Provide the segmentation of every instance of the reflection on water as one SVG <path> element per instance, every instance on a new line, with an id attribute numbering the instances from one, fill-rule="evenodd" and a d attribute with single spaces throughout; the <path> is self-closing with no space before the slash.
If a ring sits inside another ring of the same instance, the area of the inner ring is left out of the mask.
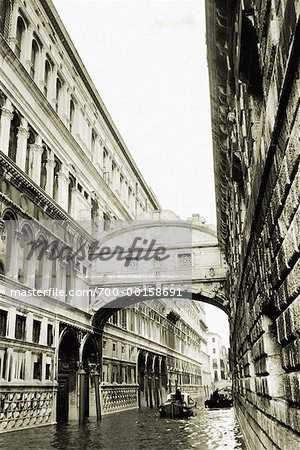
<path id="1" fill-rule="evenodd" d="M 36 449 L 40 450 L 55 449 L 79 449 L 136 450 L 149 449 L 161 450 L 194 449 L 207 450 L 218 449 L 222 450 L 245 449 L 242 437 L 236 421 L 233 408 L 225 410 L 209 410 L 201 409 L 197 411 L 197 416 L 182 420 L 160 419 L 157 410 L 146 409 L 139 411 L 134 410 L 105 416 L 102 421 L 89 420 L 80 428 L 77 423 L 70 423 L 62 425 L 38 428 L 20 432 L 15 432 L 0 436 L 0 449 Z"/>

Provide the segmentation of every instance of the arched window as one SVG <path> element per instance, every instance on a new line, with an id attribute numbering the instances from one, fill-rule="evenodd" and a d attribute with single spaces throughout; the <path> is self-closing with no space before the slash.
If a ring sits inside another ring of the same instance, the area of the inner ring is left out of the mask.
<path id="1" fill-rule="evenodd" d="M 14 257 L 14 246 L 15 238 L 16 222 L 15 217 L 10 213 L 8 212 L 3 216 L 4 224 L 1 231 L 0 238 L 0 257 L 2 268 L 2 275 L 8 275 L 10 270 L 12 261 Z"/>
<path id="2" fill-rule="evenodd" d="M 56 157 L 54 158 L 55 162 L 55 166 L 53 174 L 53 199 L 56 201 L 58 201 L 58 175 L 60 171 L 61 167 L 61 161 L 57 158 Z"/>
<path id="3" fill-rule="evenodd" d="M 33 285 L 32 284 L 29 279 L 29 277 L 31 272 L 30 268 L 33 263 L 33 260 L 29 261 L 27 259 L 30 250 L 30 246 L 29 244 L 32 240 L 32 234 L 30 229 L 27 225 L 22 228 L 22 235 L 20 243 L 19 256 L 18 280 L 20 283 Z"/>
<path id="4" fill-rule="evenodd" d="M 47 177 L 47 171 L 46 167 L 48 156 L 48 152 L 46 147 L 45 146 L 42 154 L 41 167 L 41 176 L 40 185 L 42 189 L 45 189 L 46 185 Z"/>
<path id="5" fill-rule="evenodd" d="M 30 151 L 30 146 L 35 143 L 35 134 L 33 130 L 31 129 L 29 129 L 29 136 L 27 142 L 26 154 L 25 169 L 25 173 L 30 176 L 31 175 L 32 163 Z"/>
<path id="6" fill-rule="evenodd" d="M 31 55 L 31 61 L 30 74 L 33 79 L 35 79 L 37 71 L 38 66 L 38 62 L 39 46 L 36 40 L 34 39 L 32 40 Z"/>
<path id="7" fill-rule="evenodd" d="M 18 113 L 15 111 L 13 114 L 13 119 L 11 120 L 10 131 L 9 144 L 8 155 L 15 163 L 16 159 L 17 147 L 18 133 L 18 129 L 20 125 L 20 119 Z"/>
<path id="8" fill-rule="evenodd" d="M 63 95 L 62 86 L 62 80 L 61 82 L 60 78 L 57 78 L 56 83 L 56 112 L 59 114 L 61 112 L 62 102 L 62 93 Z"/>
<path id="9" fill-rule="evenodd" d="M 16 42 L 15 51 L 16 55 L 20 58 L 23 50 L 24 48 L 25 40 L 26 28 L 24 20 L 19 16 L 17 21 L 16 38 Z"/>
<path id="10" fill-rule="evenodd" d="M 70 108 L 69 123 L 69 127 L 71 133 L 73 129 L 74 131 L 74 127 L 75 111 L 75 105 L 73 99 L 71 99 L 70 102 Z"/>
<path id="11" fill-rule="evenodd" d="M 48 59 L 46 59 L 45 62 L 45 67 L 44 84 L 44 94 L 46 98 L 48 96 L 49 86 L 51 74 L 51 65 Z"/>
<path id="12" fill-rule="evenodd" d="M 47 276 L 49 274 L 46 274 L 44 269 L 46 256 L 43 251 L 39 253 L 41 254 L 37 253 L 38 257 L 36 262 L 35 281 L 35 288 L 40 290 L 43 286 L 43 277 Z M 46 245 L 48 243 L 47 242 L 44 236 L 39 236 L 38 241 L 38 242 Z"/>

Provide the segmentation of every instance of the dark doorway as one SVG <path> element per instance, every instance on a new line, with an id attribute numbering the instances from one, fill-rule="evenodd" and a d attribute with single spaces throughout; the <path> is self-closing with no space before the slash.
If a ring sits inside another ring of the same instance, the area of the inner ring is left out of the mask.
<path id="1" fill-rule="evenodd" d="M 69 412 L 69 374 L 59 374 L 58 377 L 58 381 L 57 404 L 57 421 L 60 422 L 64 422 L 68 420 Z"/>
<path id="2" fill-rule="evenodd" d="M 79 346 L 77 338 L 75 334 L 76 333 L 71 330 L 66 331 L 61 340 L 59 347 L 58 374 L 57 412 L 57 422 L 64 422 L 69 420 L 71 415 L 70 406 L 71 404 L 73 416 L 75 414 L 76 403 L 75 401 L 76 397 L 77 383 L 76 384 L 79 356 Z"/>

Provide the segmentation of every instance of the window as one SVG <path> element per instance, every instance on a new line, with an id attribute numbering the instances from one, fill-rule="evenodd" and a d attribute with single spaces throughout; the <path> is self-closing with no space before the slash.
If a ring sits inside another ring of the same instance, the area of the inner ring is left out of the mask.
<path id="1" fill-rule="evenodd" d="M 13 118 L 11 122 L 10 129 L 9 143 L 8 156 L 14 161 L 16 161 L 17 146 L 18 134 L 18 130 L 20 126 L 20 119 L 18 113 L 15 111 L 13 114 Z"/>
<path id="2" fill-rule="evenodd" d="M 112 324 L 117 325 L 118 323 L 118 312 L 115 312 L 112 316 Z"/>
<path id="3" fill-rule="evenodd" d="M 50 363 L 46 363 L 45 378 L 46 380 L 50 380 L 51 378 L 51 365 Z"/>
<path id="4" fill-rule="evenodd" d="M 103 340 L 103 349 L 106 349 L 107 347 L 107 341 L 105 340 Z"/>
<path id="5" fill-rule="evenodd" d="M 51 65 L 48 59 L 46 59 L 45 62 L 45 67 L 44 84 L 44 94 L 46 98 L 48 96 L 49 86 L 51 75 Z"/>
<path id="6" fill-rule="evenodd" d="M 115 352 L 116 350 L 116 343 L 113 343 L 112 346 L 112 351 Z"/>
<path id="7" fill-rule="evenodd" d="M 31 59 L 30 74 L 33 79 L 35 79 L 37 71 L 38 63 L 38 59 L 39 47 L 36 40 L 34 38 L 32 42 L 31 53 Z"/>
<path id="8" fill-rule="evenodd" d="M 37 354 L 33 355 L 33 379 L 41 380 L 41 379 L 42 359 L 41 354 Z"/>
<path id="9" fill-rule="evenodd" d="M 122 345 L 122 353 L 125 353 L 125 347 L 126 346 Z"/>
<path id="10" fill-rule="evenodd" d="M 53 326 L 52 324 L 48 324 L 47 331 L 47 344 L 48 346 L 52 346 L 53 344 Z"/>
<path id="11" fill-rule="evenodd" d="M 14 367 L 13 374 L 13 379 L 21 380 L 25 379 L 25 352 L 18 351 L 14 350 L 13 355 L 13 369 Z"/>
<path id="12" fill-rule="evenodd" d="M 58 79 L 57 77 L 56 84 L 56 112 L 59 114 L 61 110 L 62 100 L 63 91 L 62 88 L 62 82 L 59 77 Z"/>
<path id="13" fill-rule="evenodd" d="M 7 311 L 1 310 L 0 311 L 0 336 L 6 336 L 7 324 Z"/>
<path id="14" fill-rule="evenodd" d="M 32 235 L 30 230 L 27 226 L 22 228 L 22 233 L 23 235 L 21 241 L 19 256 L 19 261 L 18 280 L 20 283 L 27 284 L 31 281 L 29 278 L 30 273 L 30 269 L 29 265 L 33 263 L 33 261 L 27 261 L 28 251 L 29 253 L 30 248 L 29 243 L 32 239 Z"/>
<path id="15" fill-rule="evenodd" d="M 26 320 L 26 316 L 16 315 L 15 332 L 15 338 L 20 340 L 24 340 L 25 338 Z"/>
<path id="16" fill-rule="evenodd" d="M 215 342 L 215 337 L 213 337 L 212 340 L 212 342 Z"/>
<path id="17" fill-rule="evenodd" d="M 15 52 L 18 58 L 20 58 L 23 50 L 25 38 L 25 35 L 26 29 L 24 20 L 19 16 L 17 21 L 16 40 Z"/>
<path id="18" fill-rule="evenodd" d="M 71 99 L 70 102 L 69 123 L 69 128 L 70 132 L 74 131 L 74 127 L 75 113 L 75 105 L 73 99 Z"/>
<path id="19" fill-rule="evenodd" d="M 46 147 L 44 147 L 41 164 L 41 175 L 40 184 L 41 188 L 45 190 L 46 186 L 47 178 L 47 166 L 48 156 L 48 152 Z"/>
<path id="20" fill-rule="evenodd" d="M 35 320 L 34 318 L 33 323 L 33 328 L 32 339 L 33 343 L 37 343 L 38 345 L 40 337 L 41 323 L 39 320 Z"/>
<path id="21" fill-rule="evenodd" d="M 213 348 L 213 353 L 216 353 L 216 350 L 217 349 Z"/>

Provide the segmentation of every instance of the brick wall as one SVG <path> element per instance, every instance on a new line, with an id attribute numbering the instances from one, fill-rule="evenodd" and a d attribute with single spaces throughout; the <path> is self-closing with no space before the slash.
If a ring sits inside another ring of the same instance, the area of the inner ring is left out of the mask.
<path id="1" fill-rule="evenodd" d="M 249 448 L 273 449 L 300 449 L 300 193 L 300 112 L 299 108 L 300 78 L 299 54 L 300 42 L 300 1 L 261 0 L 256 2 L 237 2 L 232 9 L 225 9 L 219 1 L 214 1 L 219 19 L 227 18 L 226 33 L 222 36 L 208 7 L 208 30 L 215 38 L 208 48 L 212 98 L 219 103 L 219 110 L 212 108 L 213 128 L 221 130 L 214 137 L 217 197 L 218 208 L 219 236 L 226 253 L 230 269 L 229 288 L 232 316 L 231 320 L 232 360 L 236 411 Z M 221 84 L 226 92 L 226 111 L 231 120 L 225 124 L 220 115 L 220 98 L 213 94 L 215 83 Z M 226 77 L 220 53 L 215 64 L 210 56 L 216 44 L 228 47 Z M 220 140 L 226 133 L 227 154 L 220 152 Z M 212 73 L 214 63 L 217 76 Z"/>

